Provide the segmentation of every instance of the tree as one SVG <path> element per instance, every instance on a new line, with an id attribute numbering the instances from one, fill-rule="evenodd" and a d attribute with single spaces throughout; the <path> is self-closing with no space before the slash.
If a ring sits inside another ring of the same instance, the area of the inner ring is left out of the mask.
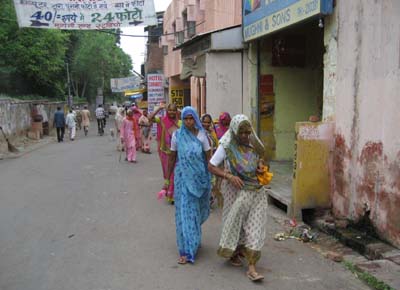
<path id="1" fill-rule="evenodd" d="M 71 59 L 71 76 L 73 84 L 72 86 L 75 95 L 81 97 L 86 97 L 90 102 L 97 93 L 97 88 L 102 87 L 105 94 L 111 93 L 110 88 L 110 78 L 124 77 L 129 75 L 132 68 L 131 60 L 129 56 L 123 52 L 121 48 L 116 45 L 117 37 L 112 34 L 94 31 L 78 31 L 72 37 L 76 39 Z"/>
<path id="2" fill-rule="evenodd" d="M 51 30 L 28 28 L 19 29 L 17 25 L 14 7 L 11 1 L 7 0 L 1 0 L 1 6 L 2 8 L 0 16 L 3 23 L 0 23 L 0 40 L 2 44 L 0 51 L 0 65 L 4 70 L 8 70 L 12 74 L 11 81 L 21 80 L 25 82 L 26 90 L 34 94 L 42 94 L 50 97 L 64 95 L 65 88 L 64 73 L 64 62 L 66 47 L 68 40 L 68 36 L 60 30 Z"/>
<path id="3" fill-rule="evenodd" d="M 103 32 L 95 31 L 62 31 L 54 29 L 18 28 L 14 6 L 12 0 L 0 0 L 0 93 L 19 94 L 33 94 L 51 97 L 68 95 L 66 63 L 70 66 L 73 94 L 79 97 L 86 97 L 89 101 L 97 94 L 97 88 L 102 87 L 105 94 L 111 94 L 110 87 L 110 78 L 126 77 L 131 74 L 132 66 L 130 57 L 118 46 L 120 39 L 119 30 Z"/>

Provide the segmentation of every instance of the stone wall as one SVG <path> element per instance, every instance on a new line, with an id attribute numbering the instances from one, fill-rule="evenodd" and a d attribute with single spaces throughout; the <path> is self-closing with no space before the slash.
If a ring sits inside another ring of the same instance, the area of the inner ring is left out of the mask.
<path id="1" fill-rule="evenodd" d="M 10 99 L 0 99 L 0 125 L 11 142 L 21 137 L 25 137 L 31 127 L 32 119 L 32 110 L 36 107 L 39 112 L 43 115 L 44 119 L 43 121 L 48 121 L 50 130 L 52 129 L 53 119 L 54 114 L 58 106 L 64 107 L 65 103 L 63 102 L 34 101 L 21 101 Z M 0 133 L 0 151 L 7 150 L 7 145 L 4 137 Z"/>

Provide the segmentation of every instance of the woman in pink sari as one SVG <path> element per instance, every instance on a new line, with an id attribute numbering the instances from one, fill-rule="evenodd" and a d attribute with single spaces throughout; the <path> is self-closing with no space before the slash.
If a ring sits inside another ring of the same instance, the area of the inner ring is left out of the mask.
<path id="1" fill-rule="evenodd" d="M 171 144 L 172 134 L 181 126 L 181 122 L 178 118 L 178 112 L 177 108 L 175 104 L 169 104 L 167 108 L 167 112 L 165 116 L 161 117 L 156 116 L 158 112 L 165 108 L 165 104 L 163 104 L 149 116 L 149 120 L 153 122 L 157 123 L 157 135 L 158 151 L 162 167 L 164 180 L 164 185 L 161 191 L 159 192 L 158 197 L 161 198 L 165 196 L 168 202 L 173 203 L 174 187 L 174 176 L 172 173 L 169 179 L 167 179 L 168 167 L 168 160 L 171 153 Z"/>
<path id="2" fill-rule="evenodd" d="M 220 114 L 218 123 L 216 127 L 216 132 L 218 139 L 222 139 L 221 138 L 229 128 L 230 123 L 231 119 L 230 115 L 228 112 L 224 112 Z"/>
<path id="3" fill-rule="evenodd" d="M 135 137 L 137 129 L 135 124 L 137 120 L 133 117 L 133 113 L 131 110 L 127 110 L 127 115 L 124 119 L 121 126 L 120 136 L 121 140 L 121 143 L 124 144 L 126 155 L 126 159 L 129 163 L 130 162 L 136 163 L 136 141 Z"/>

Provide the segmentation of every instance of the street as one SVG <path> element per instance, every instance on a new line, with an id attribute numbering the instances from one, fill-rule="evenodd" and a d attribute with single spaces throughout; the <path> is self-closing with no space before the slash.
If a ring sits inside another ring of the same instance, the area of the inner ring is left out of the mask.
<path id="1" fill-rule="evenodd" d="M 246 268 L 235 268 L 216 255 L 221 224 L 221 209 L 214 209 L 208 221 L 204 224 L 202 245 L 195 265 L 177 265 L 178 256 L 175 239 L 174 207 L 156 199 L 156 194 L 160 189 L 163 181 L 158 157 L 153 147 L 153 154 L 147 155 L 138 152 L 138 164 L 127 163 L 115 149 L 115 143 L 108 134 L 102 137 L 96 136 L 96 128 L 92 125 L 88 137 L 84 138 L 82 130 L 78 132 L 76 141 L 54 142 L 18 159 L 0 161 L 0 290 L 106 290 L 145 289 L 196 290 L 291 289 L 369 289 L 341 264 L 326 259 L 307 245 L 295 240 L 273 241 L 274 234 L 281 230 L 280 225 L 271 217 L 268 223 L 268 235 L 259 264 L 258 270 L 265 275 L 265 280 L 258 284 L 251 283 L 245 275 Z M 282 213 L 270 206 L 270 215 Z"/>

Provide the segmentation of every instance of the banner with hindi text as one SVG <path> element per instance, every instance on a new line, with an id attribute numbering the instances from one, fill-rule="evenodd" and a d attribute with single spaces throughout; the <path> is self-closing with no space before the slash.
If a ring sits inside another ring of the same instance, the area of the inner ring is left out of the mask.
<path id="1" fill-rule="evenodd" d="M 157 19 L 153 0 L 133 0 L 129 1 L 115 0 L 41 0 L 34 1 L 27 0 L 14 0 L 19 26 L 23 27 L 72 30 L 72 29 L 83 30 L 115 29 L 123 27 L 128 27 L 140 25 L 157 25 Z"/>

